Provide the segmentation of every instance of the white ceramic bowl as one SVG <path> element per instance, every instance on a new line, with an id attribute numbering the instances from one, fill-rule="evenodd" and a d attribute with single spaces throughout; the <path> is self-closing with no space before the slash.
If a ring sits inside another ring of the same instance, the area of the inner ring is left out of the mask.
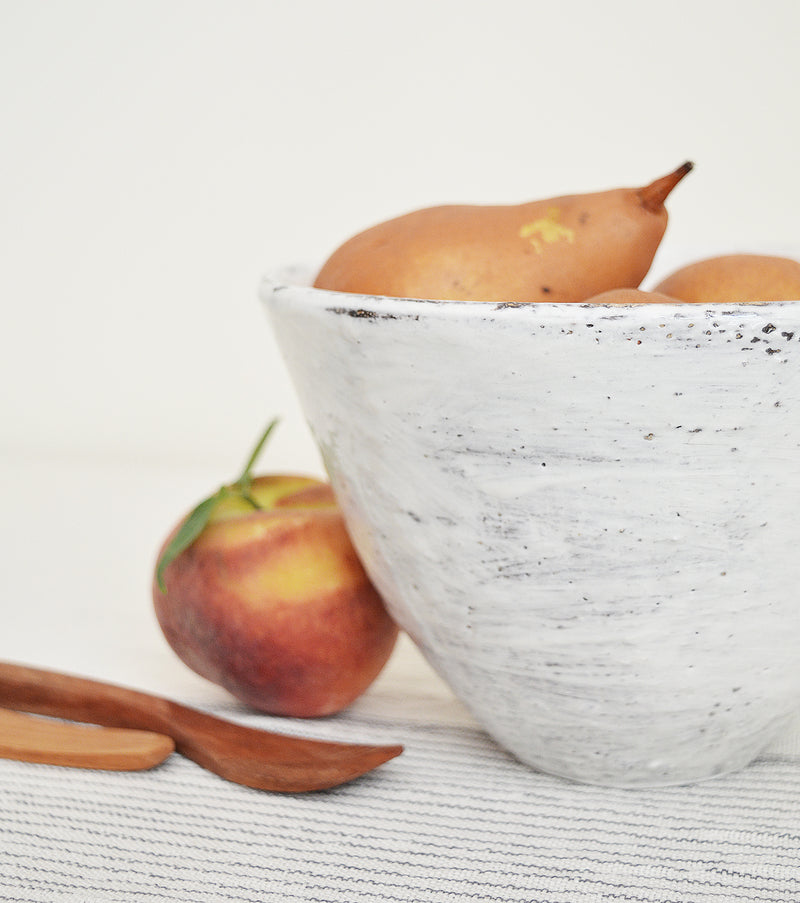
<path id="1" fill-rule="evenodd" d="M 265 279 L 260 293 L 363 563 L 399 623 L 495 740 L 532 767 L 580 781 L 629 787 L 687 782 L 735 770 L 754 760 L 800 705 L 800 301 L 741 306 L 651 305 L 604 307 L 570 304 L 502 304 L 365 297 L 308 288 L 300 273 Z"/>

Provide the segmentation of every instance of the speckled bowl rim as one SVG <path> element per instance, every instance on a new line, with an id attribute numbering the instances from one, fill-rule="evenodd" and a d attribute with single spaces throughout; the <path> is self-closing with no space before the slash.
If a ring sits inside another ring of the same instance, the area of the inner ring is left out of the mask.
<path id="1" fill-rule="evenodd" d="M 800 309 L 800 299 L 793 299 L 753 302 L 700 302 L 600 304 L 581 302 L 505 301 L 471 301 L 387 296 L 343 292 L 313 287 L 312 282 L 317 269 L 307 266 L 295 265 L 280 268 L 263 275 L 259 289 L 259 298 L 267 305 L 275 298 L 288 295 L 302 301 L 303 306 L 368 319 L 378 319 L 386 317 L 419 317 L 461 317 L 466 319 L 491 320 L 501 311 L 518 311 L 545 317 L 549 313 L 560 322 L 564 317 L 581 320 L 580 311 L 595 315 L 601 310 L 605 318 L 613 319 L 626 313 L 643 314 L 647 322 L 668 315 L 675 318 L 713 318 L 741 315 L 748 312 L 752 314 L 796 308 Z"/>

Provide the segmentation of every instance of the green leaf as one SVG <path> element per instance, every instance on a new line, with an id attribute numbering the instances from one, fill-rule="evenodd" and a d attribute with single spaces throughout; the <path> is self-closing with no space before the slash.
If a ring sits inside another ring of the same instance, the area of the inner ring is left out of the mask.
<path id="1" fill-rule="evenodd" d="M 212 513 L 218 502 L 230 492 L 229 487 L 222 487 L 216 493 L 200 502 L 190 513 L 168 545 L 164 550 L 157 564 L 156 576 L 159 589 L 165 593 L 165 586 L 163 577 L 166 567 L 173 561 L 197 539 L 207 525 Z"/>
<path id="2" fill-rule="evenodd" d="M 252 470 L 259 456 L 278 421 L 273 419 L 262 434 L 251 454 L 240 476 L 234 483 L 223 486 L 215 493 L 197 504 L 187 517 L 159 558 L 156 569 L 157 586 L 165 593 L 164 572 L 168 565 L 173 561 L 197 539 L 206 527 L 217 504 L 224 498 L 237 493 L 255 509 L 260 509 L 261 505 L 249 494 L 252 481 Z"/>
<path id="3" fill-rule="evenodd" d="M 277 419 L 273 419 L 268 425 L 259 439 L 248 460 L 241 474 L 234 485 L 246 490 L 249 486 L 251 482 L 251 474 L 256 462 L 278 421 Z"/>

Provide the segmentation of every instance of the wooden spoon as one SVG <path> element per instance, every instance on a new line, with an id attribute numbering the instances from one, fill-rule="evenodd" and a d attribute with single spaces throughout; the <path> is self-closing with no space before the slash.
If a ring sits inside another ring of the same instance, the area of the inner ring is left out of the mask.
<path id="1" fill-rule="evenodd" d="M 108 727 L 100 727 L 54 720 L 0 708 L 0 757 L 19 761 L 102 770 L 137 770 L 148 769 L 164 761 L 175 749 L 174 741 L 168 736 L 147 731 Z"/>
<path id="2" fill-rule="evenodd" d="M 149 730 L 172 738 L 177 751 L 225 779 L 254 788 L 285 792 L 300 792 L 332 788 L 354 779 L 400 754 L 404 748 L 399 745 L 380 746 L 342 743 L 300 738 L 245 727 L 151 694 L 93 680 L 0 661 L 0 705 L 16 710 L 112 727 Z"/>

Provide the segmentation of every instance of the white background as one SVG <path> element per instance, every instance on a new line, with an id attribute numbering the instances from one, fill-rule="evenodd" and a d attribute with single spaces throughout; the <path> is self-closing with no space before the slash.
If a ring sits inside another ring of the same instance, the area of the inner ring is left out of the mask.
<path id="1" fill-rule="evenodd" d="M 797 176 L 800 4 L 794 0 L 647 3 L 640 0 L 495 0 L 491 3 L 347 0 L 0 0 L 0 295 L 3 343 L 0 358 L 0 453 L 147 460 L 219 470 L 221 480 L 234 474 L 266 419 L 280 415 L 283 423 L 261 469 L 317 470 L 320 466 L 256 295 L 262 272 L 289 262 L 318 263 L 354 231 L 410 209 L 442 202 L 512 203 L 560 194 L 644 184 L 691 158 L 697 167 L 670 199 L 671 224 L 652 273 L 697 252 L 797 248 L 800 193 Z"/>

